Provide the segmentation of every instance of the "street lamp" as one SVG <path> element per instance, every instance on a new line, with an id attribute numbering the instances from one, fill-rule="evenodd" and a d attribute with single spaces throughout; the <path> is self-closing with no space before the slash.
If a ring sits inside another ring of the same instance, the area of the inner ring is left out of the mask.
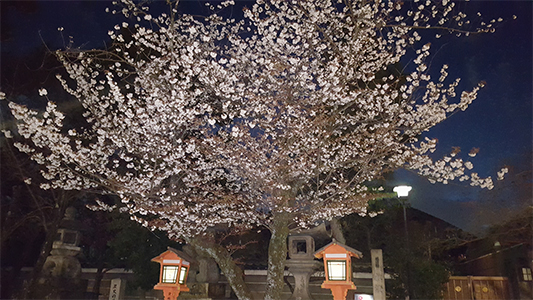
<path id="1" fill-rule="evenodd" d="M 393 191 L 397 193 L 398 198 L 404 198 L 404 200 L 402 203 L 403 208 L 404 226 L 406 241 L 408 244 L 408 233 L 406 217 L 406 204 L 409 194 L 413 187 L 405 185 L 401 185 L 393 188 Z"/>
<path id="2" fill-rule="evenodd" d="M 406 217 L 406 203 L 409 195 L 409 191 L 411 191 L 413 187 L 404 185 L 393 187 L 393 191 L 397 193 L 398 198 L 404 198 L 404 201 L 402 201 L 403 211 L 404 224 L 405 238 L 405 246 L 409 254 L 410 253 L 409 240 L 408 229 Z M 407 263 L 407 289 L 408 295 L 407 299 L 412 299 L 411 283 L 410 264 L 408 258 Z"/>
<path id="3" fill-rule="evenodd" d="M 190 267 L 190 262 L 182 258 L 187 255 L 185 253 L 169 247 L 167 251 L 152 259 L 151 261 L 157 262 L 161 264 L 160 273 L 160 279 L 158 284 L 153 288 L 157 290 L 163 290 L 164 298 L 166 300 L 176 300 L 181 291 L 187 292 L 189 289 L 186 285 L 186 280 Z"/>
<path id="4" fill-rule="evenodd" d="M 356 289 L 356 287 L 351 280 L 352 275 L 351 266 L 351 257 L 362 258 L 362 253 L 359 251 L 340 243 L 333 239 L 333 241 L 315 252 L 314 255 L 317 258 L 324 258 L 325 280 L 320 287 L 327 289 L 331 289 L 334 299 L 335 300 L 342 300 L 346 299 L 347 291 L 351 289 Z"/>
<path id="5" fill-rule="evenodd" d="M 411 186 L 401 185 L 393 188 L 393 191 L 396 192 L 398 197 L 408 197 L 409 191 L 413 190 Z"/>

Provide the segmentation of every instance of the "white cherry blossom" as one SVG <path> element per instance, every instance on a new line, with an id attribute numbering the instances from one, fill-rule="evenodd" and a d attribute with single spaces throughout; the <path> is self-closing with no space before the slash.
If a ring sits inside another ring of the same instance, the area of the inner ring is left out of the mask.
<path id="1" fill-rule="evenodd" d="M 123 15 L 138 17 L 137 24 L 125 23 L 108 32 L 114 43 L 110 51 L 56 52 L 70 78 L 57 77 L 65 89 L 83 105 L 88 127 L 67 130 L 63 123 L 64 116 L 51 101 L 44 112 L 34 111 L 11 101 L 9 105 L 18 122 L 18 131 L 29 143 L 15 145 L 43 166 L 42 174 L 48 181 L 41 188 L 98 189 L 116 194 L 124 204 L 121 210 L 148 227 L 166 230 L 174 238 L 189 238 L 204 234 L 208 229 L 221 224 L 243 228 L 259 225 L 269 226 L 274 234 L 279 219 L 286 226 L 307 227 L 319 221 L 352 213 L 366 214 L 366 201 L 377 197 L 365 184 L 399 168 L 414 170 L 432 182 L 469 181 L 471 185 L 492 189 L 492 180 L 470 172 L 474 165 L 460 158 L 456 150 L 440 159 L 433 156 L 438 140 L 419 137 L 457 111 L 464 110 L 475 100 L 483 83 L 457 95 L 458 79 L 448 79 L 449 68 L 444 64 L 436 81 L 429 74 L 432 45 L 422 42 L 421 30 L 435 30 L 441 36 L 443 27 L 454 33 L 466 33 L 459 22 L 465 22 L 466 15 L 455 12 L 454 2 L 440 1 L 433 6 L 419 4 L 405 16 L 400 2 L 346 1 L 339 4 L 328 1 L 259 1 L 244 10 L 244 19 L 236 21 L 215 14 L 202 18 L 190 15 L 152 15 L 132 1 L 124 0 Z M 416 66 L 404 73 L 394 66 L 409 55 Z M 131 37 L 122 36 L 121 30 L 127 27 L 132 31 Z M 484 25 L 477 32 L 489 32 L 490 27 Z M 232 1 L 225 1 L 219 9 L 232 5 Z M 114 208 L 100 202 L 102 210 Z M 499 179 L 505 174 L 503 170 L 497 174 Z M 46 89 L 38 92 L 46 97 Z"/>

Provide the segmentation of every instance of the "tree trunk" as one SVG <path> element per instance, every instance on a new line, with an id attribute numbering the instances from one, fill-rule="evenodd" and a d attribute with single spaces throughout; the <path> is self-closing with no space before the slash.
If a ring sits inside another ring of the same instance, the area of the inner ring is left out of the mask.
<path id="1" fill-rule="evenodd" d="M 92 289 L 92 299 L 98 299 L 100 294 L 101 293 L 99 293 L 102 280 L 104 275 L 107 270 L 104 270 L 104 268 L 103 263 L 97 267 L 97 271 L 95 275 L 95 281 L 94 285 Z"/>
<path id="2" fill-rule="evenodd" d="M 373 248 L 372 245 L 372 240 L 371 229 L 367 228 L 365 228 L 366 230 L 367 246 L 369 250 Z"/>
<path id="3" fill-rule="evenodd" d="M 214 259 L 222 271 L 239 300 L 252 300 L 252 295 L 244 279 L 244 275 L 242 269 L 236 265 L 233 259 L 227 249 L 207 238 L 197 237 L 186 239 L 186 241 L 194 247 L 197 252 L 205 253 Z"/>
<path id="4" fill-rule="evenodd" d="M 287 256 L 287 239 L 289 232 L 288 224 L 289 222 L 289 216 L 285 213 L 280 213 L 275 215 L 270 229 L 271 231 L 271 236 L 269 244 L 268 257 L 267 284 L 266 289 L 265 300 L 277 300 L 281 299 L 282 292 L 284 285 L 284 280 L 285 263 Z"/>
<path id="5" fill-rule="evenodd" d="M 346 240 L 343 233 L 341 224 L 340 223 L 338 218 L 333 218 L 330 222 L 330 226 L 333 239 L 334 237 L 339 243 L 343 244 L 346 244 Z"/>
<path id="6" fill-rule="evenodd" d="M 289 232 L 288 223 L 289 225 L 289 216 L 285 213 L 277 214 L 273 219 L 273 223 L 270 228 L 271 232 L 268 254 L 267 286 L 264 300 L 281 300 L 284 283 L 285 262 L 287 257 L 287 239 Z M 214 243 L 212 239 L 196 237 L 186 239 L 187 243 L 194 247 L 197 252 L 205 253 L 214 259 L 226 277 L 229 283 L 239 300 L 252 300 L 252 295 L 247 285 L 244 280 L 244 275 L 242 269 L 236 265 L 233 259 L 226 248 Z"/>

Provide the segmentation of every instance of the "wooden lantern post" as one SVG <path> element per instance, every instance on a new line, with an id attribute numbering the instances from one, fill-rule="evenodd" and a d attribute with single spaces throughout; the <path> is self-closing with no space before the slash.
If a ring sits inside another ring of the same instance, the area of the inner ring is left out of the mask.
<path id="1" fill-rule="evenodd" d="M 189 289 L 186 285 L 186 280 L 190 267 L 190 262 L 185 260 L 178 255 L 184 256 L 182 252 L 169 247 L 167 251 L 152 259 L 151 261 L 160 263 L 160 272 L 159 283 L 153 287 L 157 290 L 163 290 L 165 300 L 176 300 L 180 293 L 189 291 Z"/>
<path id="2" fill-rule="evenodd" d="M 357 288 L 351 280 L 352 275 L 351 264 L 351 257 L 362 258 L 362 253 L 359 251 L 340 243 L 333 239 L 333 241 L 315 252 L 314 256 L 319 259 L 323 258 L 325 273 L 325 280 L 322 284 L 321 287 L 325 289 L 331 289 L 334 299 L 335 300 L 345 300 L 347 295 L 347 291 L 352 289 L 352 290 Z"/>

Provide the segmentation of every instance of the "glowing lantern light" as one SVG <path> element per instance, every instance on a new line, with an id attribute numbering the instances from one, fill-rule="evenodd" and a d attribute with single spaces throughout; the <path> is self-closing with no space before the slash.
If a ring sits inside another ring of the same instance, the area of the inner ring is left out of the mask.
<path id="1" fill-rule="evenodd" d="M 186 292 L 190 290 L 186 285 L 186 280 L 190 266 L 190 262 L 182 258 L 185 257 L 189 258 L 185 253 L 169 247 L 167 251 L 152 259 L 151 261 L 160 263 L 161 266 L 160 271 L 160 279 L 158 284 L 153 288 L 157 290 L 163 290 L 165 300 L 176 300 L 181 291 Z"/>
<path id="2" fill-rule="evenodd" d="M 320 287 L 327 289 L 331 289 L 334 299 L 335 300 L 342 300 L 346 299 L 347 291 L 351 289 L 356 289 L 356 287 L 351 280 L 352 275 L 351 266 L 351 257 L 362 258 L 362 253 L 359 251 L 340 243 L 333 239 L 333 241 L 315 252 L 314 255 L 317 258 L 323 258 L 325 271 L 325 280 Z"/>

